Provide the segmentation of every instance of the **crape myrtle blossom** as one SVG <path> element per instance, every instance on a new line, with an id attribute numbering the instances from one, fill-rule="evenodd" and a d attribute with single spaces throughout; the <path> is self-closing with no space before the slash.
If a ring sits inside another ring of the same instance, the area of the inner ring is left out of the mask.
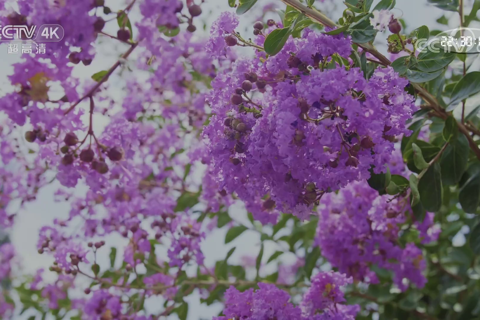
<path id="1" fill-rule="evenodd" d="M 333 190 L 337 190 L 352 181 L 369 178 L 372 164 L 376 173 L 384 169 L 383 165 L 391 158 L 396 138 L 409 133 L 404 124 L 414 111 L 413 98 L 403 90 L 409 83 L 397 75 L 392 68 L 378 68 L 367 82 L 358 68 L 338 66 L 334 69 L 324 68 L 328 64 L 335 64 L 332 55 L 336 54 L 346 58 L 351 54 L 351 40 L 342 35 L 332 36 L 316 33 L 306 28 L 301 38 L 288 40 L 283 49 L 276 55 L 267 58 L 264 52 L 258 51 L 254 59 L 237 59 L 232 69 L 218 75 L 212 82 L 213 89 L 207 99 L 214 113 L 203 133 L 206 143 L 206 154 L 204 159 L 211 167 L 208 174 L 213 174 L 220 188 L 228 193 L 235 192 L 246 204 L 247 209 L 262 223 L 274 223 L 279 211 L 290 212 L 302 219 L 308 218 L 314 204 L 318 203 L 324 193 Z M 226 23 L 223 15 L 214 28 L 219 28 Z M 254 42 L 259 45 L 265 37 L 262 33 Z M 225 41 L 228 45 L 228 35 Z"/>
<path id="2" fill-rule="evenodd" d="M 341 274 L 332 272 L 322 272 L 312 277 L 312 285 L 304 295 L 300 306 L 293 305 L 290 301 L 290 295 L 272 284 L 258 283 L 259 290 L 249 289 L 241 292 L 231 286 L 225 293 L 225 302 L 226 306 L 223 312 L 224 316 L 212 318 L 216 320 L 239 319 L 264 320 L 272 319 L 285 320 L 301 320 L 314 319 L 318 320 L 333 319 L 338 319 L 353 320 L 359 309 L 359 305 L 344 305 L 345 300 L 341 288 L 348 284 L 352 283 L 352 279 L 348 278 Z"/>
<path id="3" fill-rule="evenodd" d="M 404 248 L 397 243 L 401 234 L 400 225 L 412 216 L 408 199 L 399 198 L 392 201 L 388 195 L 379 196 L 377 191 L 372 189 L 366 182 L 352 182 L 337 193 L 330 193 L 324 196 L 321 209 L 316 241 L 321 250 L 323 255 L 334 267 L 360 281 L 374 283 L 378 282 L 377 276 L 371 268 L 372 264 L 393 272 L 395 284 L 402 290 L 408 289 L 403 280 L 407 279 L 418 287 L 423 287 L 426 281 L 423 272 L 426 266 L 422 252 L 414 243 L 408 243 Z M 416 223 L 423 244 L 433 241 L 438 237 L 439 231 L 433 224 L 433 220 L 429 212 L 426 219 L 420 224 Z"/>

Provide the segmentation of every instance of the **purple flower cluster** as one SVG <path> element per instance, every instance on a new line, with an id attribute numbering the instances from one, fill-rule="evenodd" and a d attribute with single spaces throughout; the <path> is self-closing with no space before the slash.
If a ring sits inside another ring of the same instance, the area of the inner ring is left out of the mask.
<path id="1" fill-rule="evenodd" d="M 348 185 L 336 194 L 330 193 L 323 198 L 316 240 L 325 258 L 342 272 L 351 276 L 356 280 L 374 283 L 378 281 L 376 275 L 371 268 L 371 264 L 394 272 L 394 283 L 403 291 L 407 288 L 404 278 L 419 287 L 423 287 L 426 280 L 422 273 L 426 266 L 422 252 L 414 243 L 408 243 L 404 249 L 398 243 L 400 232 L 400 226 L 411 214 L 408 198 L 401 198 L 390 201 L 390 196 L 381 196 L 365 182 L 355 182 Z M 435 240 L 438 235 L 438 230 L 433 224 L 432 217 L 429 213 L 424 222 L 415 224 L 420 230 L 420 236 L 424 242 Z"/>
<path id="2" fill-rule="evenodd" d="M 278 211 L 290 212 L 302 219 L 307 219 L 314 204 L 318 203 L 323 194 L 331 190 L 337 190 L 350 182 L 370 178 L 369 169 L 374 166 L 377 173 L 383 170 L 393 151 L 395 138 L 408 133 L 405 123 L 415 109 L 412 96 L 403 91 L 408 81 L 399 77 L 392 68 L 378 68 L 369 80 L 365 79 L 360 69 L 336 64 L 333 55 L 347 58 L 351 51 L 351 42 L 349 38 L 319 34 L 307 29 L 301 39 L 289 39 L 280 53 L 271 58 L 259 51 L 254 59 L 237 60 L 232 69 L 219 74 L 212 83 L 213 89 L 207 99 L 214 113 L 203 133 L 206 145 L 205 161 L 211 166 L 209 173 L 213 175 L 221 191 L 234 192 L 246 203 L 247 208 L 262 223 L 275 223 Z M 214 27 L 214 35 L 210 45 L 218 43 L 218 38 L 224 36 L 218 30 L 229 32 L 235 24 L 224 14 Z M 260 45 L 265 35 L 259 35 L 255 41 Z"/>
<path id="3" fill-rule="evenodd" d="M 359 309 L 359 305 L 344 305 L 343 292 L 339 289 L 352 282 L 352 278 L 346 278 L 344 275 L 332 272 L 326 272 L 315 275 L 312 279 L 312 285 L 303 297 L 303 300 L 300 306 L 294 306 L 290 301 L 290 295 L 272 284 L 258 283 L 259 290 L 250 289 L 241 292 L 231 286 L 225 293 L 225 308 L 223 312 L 225 316 L 213 318 L 215 320 L 239 319 L 260 320 L 267 320 L 271 319 L 286 320 L 302 320 L 313 319 L 317 320 L 336 319 L 353 320 Z"/>

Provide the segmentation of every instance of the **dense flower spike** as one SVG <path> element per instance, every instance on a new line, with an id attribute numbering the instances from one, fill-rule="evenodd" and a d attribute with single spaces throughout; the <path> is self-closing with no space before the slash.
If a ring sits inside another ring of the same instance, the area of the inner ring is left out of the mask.
<path id="1" fill-rule="evenodd" d="M 366 179 L 370 176 L 369 169 L 373 165 L 378 173 L 391 156 L 394 139 L 409 133 L 404 124 L 414 112 L 413 98 L 403 90 L 409 83 L 397 75 L 392 68 L 378 68 L 369 80 L 365 80 L 360 70 L 349 66 L 332 69 L 325 67 L 335 63 L 334 56 L 348 57 L 351 51 L 351 41 L 343 36 L 322 35 L 306 29 L 301 39 L 289 39 L 280 53 L 265 60 L 265 54 L 260 51 L 254 59 L 237 61 L 232 71 L 228 71 L 216 77 L 212 84 L 213 90 L 208 99 L 215 114 L 204 131 L 210 164 L 214 175 L 221 189 L 237 193 L 257 219 L 264 223 L 276 221 L 276 212 L 280 210 L 293 213 L 302 219 L 307 219 L 312 208 L 328 190 L 337 190 L 351 181 Z M 222 29 L 225 20 L 222 16 L 214 28 L 232 33 L 231 29 Z M 256 90 L 251 94 L 249 82 L 256 82 Z M 261 199 L 268 196 L 270 204 L 266 206 Z"/>
<path id="2" fill-rule="evenodd" d="M 412 215 L 408 199 L 389 201 L 389 196 L 380 196 L 364 182 L 357 182 L 348 185 L 337 194 L 327 194 L 323 199 L 318 228 L 317 243 L 326 259 L 341 271 L 360 281 L 375 283 L 379 280 L 371 268 L 372 264 L 385 269 L 393 271 L 395 283 L 404 291 L 407 287 L 404 278 L 421 288 L 425 283 L 423 272 L 425 268 L 425 262 L 421 250 L 413 243 L 408 243 L 404 249 L 397 243 L 401 234 L 399 226 Z M 435 240 L 439 233 L 430 217 L 418 226 L 426 241 Z"/>
<path id="3" fill-rule="evenodd" d="M 347 279 L 344 275 L 332 272 L 327 272 L 318 274 L 312 278 L 312 286 L 304 296 L 301 306 L 294 306 L 289 302 L 290 298 L 288 293 L 279 289 L 272 284 L 258 283 L 259 290 L 251 289 L 241 292 L 231 286 L 225 293 L 226 307 L 223 312 L 226 317 L 213 317 L 217 320 L 236 319 L 266 320 L 271 319 L 281 319 L 304 320 L 311 319 L 322 320 L 335 318 L 336 319 L 354 319 L 356 314 L 360 308 L 356 305 L 349 306 L 341 304 L 345 301 L 342 291 L 339 289 L 352 282 L 351 279 Z"/>

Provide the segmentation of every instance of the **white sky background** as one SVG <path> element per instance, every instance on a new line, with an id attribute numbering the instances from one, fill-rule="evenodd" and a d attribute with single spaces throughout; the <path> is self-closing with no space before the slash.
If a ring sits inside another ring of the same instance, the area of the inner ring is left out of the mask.
<path id="1" fill-rule="evenodd" d="M 38 255 L 36 247 L 38 236 L 38 231 L 43 225 L 47 225 L 55 218 L 68 218 L 69 207 L 66 203 L 59 204 L 53 202 L 53 192 L 58 189 L 58 184 L 53 184 L 41 190 L 35 202 L 30 203 L 17 216 L 15 226 L 9 233 L 11 240 L 14 244 L 20 256 L 21 273 L 28 273 L 32 274 L 39 268 L 46 268 L 45 274 L 48 279 L 54 279 L 53 275 L 49 273 L 48 268 L 54 260 L 47 255 Z M 233 262 L 238 261 L 244 255 L 256 256 L 259 250 L 259 238 L 257 234 L 247 231 L 232 243 L 225 245 L 223 240 L 226 232 L 225 228 L 209 236 L 202 246 L 206 259 L 206 266 L 212 266 L 216 260 L 222 259 L 233 246 L 237 246 L 236 251 L 229 261 Z M 441 16 L 442 11 L 428 4 L 426 0 L 397 0 L 397 8 L 394 12 L 397 17 L 401 16 L 407 22 L 408 32 L 422 25 L 427 25 L 431 29 L 447 30 L 446 26 L 439 25 L 434 21 Z M 105 70 L 114 63 L 120 53 L 125 51 L 126 46 L 104 38 L 105 43 L 110 44 L 101 47 L 100 51 L 90 66 L 86 67 L 81 64 L 74 71 L 74 75 L 82 79 L 88 79 L 93 74 L 101 70 Z M 210 319 L 222 310 L 219 304 L 208 307 L 199 303 L 200 296 L 196 293 L 185 299 L 190 302 L 189 320 Z M 5 85 L 9 83 L 5 77 L 13 72 L 12 64 L 19 60 L 20 56 L 7 54 L 7 45 L 3 44 L 0 47 L 0 97 L 8 91 Z M 202 5 L 203 13 L 199 18 L 206 23 L 208 31 L 210 25 L 222 11 L 230 10 L 227 0 L 208 0 Z M 248 38 L 252 31 L 251 27 L 253 19 L 260 16 L 263 5 L 269 2 L 277 1 L 279 8 L 286 7 L 278 0 L 269 1 L 259 0 L 255 7 L 249 12 L 240 18 L 241 26 L 237 30 Z M 108 259 L 109 247 L 113 245 L 121 247 L 125 240 L 118 236 L 108 238 L 106 247 L 100 250 L 105 254 L 100 259 L 100 264 L 107 265 Z M 110 85 L 110 94 L 121 99 L 124 94 L 118 78 L 112 77 L 108 82 L 119 85 Z M 114 11 L 125 7 L 125 1 L 106 0 L 106 4 Z M 231 216 L 235 216 L 237 220 L 246 221 L 244 211 L 240 208 L 230 210 Z M 333 0 L 338 8 L 332 17 L 338 19 L 344 7 L 341 0 Z M 115 21 L 109 23 L 104 31 L 111 34 L 116 34 L 117 26 Z M 99 120 L 101 116 L 95 115 L 95 132 L 101 131 L 105 123 Z M 275 246 L 271 244 L 265 247 L 264 257 L 269 257 L 275 250 Z M 149 301 L 147 306 L 153 310 L 160 310 L 159 301 Z M 202 30 L 196 18 L 197 31 L 196 36 L 208 35 Z M 15 319 L 27 319 L 30 314 L 25 314 Z M 76 192 L 83 193 L 84 189 L 78 186 Z M 122 255 L 120 251 L 117 255 L 117 263 Z M 455 23 L 453 19 L 451 27 L 455 27 Z M 381 34 L 378 39 L 386 38 Z M 466 8 L 465 12 L 469 12 L 471 8 Z M 456 13 L 447 13 L 449 17 Z M 130 20 L 136 21 L 135 15 Z M 173 315 L 170 319 L 176 319 Z"/>

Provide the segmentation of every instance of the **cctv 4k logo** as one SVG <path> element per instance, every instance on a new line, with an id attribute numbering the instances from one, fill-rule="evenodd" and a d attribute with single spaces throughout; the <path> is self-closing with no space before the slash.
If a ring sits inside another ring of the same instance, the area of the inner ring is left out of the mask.
<path id="1" fill-rule="evenodd" d="M 32 40 L 36 42 L 59 42 L 63 39 L 64 35 L 64 31 L 63 27 L 57 24 L 46 24 L 42 25 L 38 28 L 34 25 L 30 26 L 24 25 L 10 25 L 0 26 L 0 41 L 28 40 Z"/>

